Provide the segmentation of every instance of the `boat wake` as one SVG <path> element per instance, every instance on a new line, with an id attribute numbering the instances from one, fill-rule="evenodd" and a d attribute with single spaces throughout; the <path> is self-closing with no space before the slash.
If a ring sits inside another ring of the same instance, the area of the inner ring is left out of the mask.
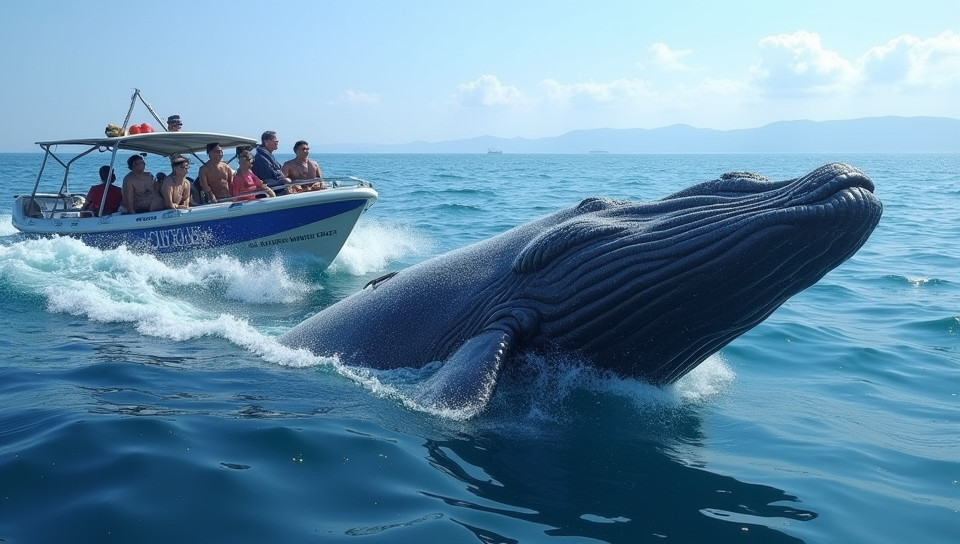
<path id="1" fill-rule="evenodd" d="M 125 248 L 105 250 L 90 247 L 70 237 L 28 238 L 14 232 L 0 241 L 0 289 L 44 301 L 43 312 L 79 316 L 93 323 L 128 325 L 129 330 L 143 336 L 177 342 L 225 340 L 267 363 L 289 368 L 323 368 L 341 375 L 377 397 L 388 398 L 408 408 L 453 420 L 469 419 L 473 414 L 417 404 L 418 392 L 438 366 L 386 371 L 345 366 L 334 357 L 321 357 L 303 349 L 294 349 L 281 345 L 276 339 L 313 309 L 325 290 L 340 283 L 348 290 L 366 275 L 382 272 L 398 261 L 414 260 L 431 249 L 430 241 L 413 229 L 370 220 L 355 230 L 333 265 L 325 270 L 312 270 L 309 262 L 280 259 L 244 262 L 222 254 L 173 259 L 131 252 Z M 670 388 L 663 389 L 599 372 L 594 368 L 574 361 L 526 355 L 501 380 L 491 413 L 510 412 L 510 419 L 556 421 L 581 410 L 575 406 L 598 395 L 635 405 L 691 403 L 716 394 L 732 379 L 732 371 L 718 356 Z"/>
<path id="2" fill-rule="evenodd" d="M 395 261 L 424 250 L 425 244 L 408 228 L 373 222 L 352 234 L 341 256 L 325 271 L 308 258 L 275 256 L 271 259 L 244 261 L 223 254 L 163 257 L 132 252 L 124 247 L 106 250 L 93 248 L 71 237 L 31 238 L 14 231 L 0 233 L 0 286 L 8 292 L 45 301 L 44 312 L 82 316 L 95 323 L 126 323 L 143 335 L 186 342 L 203 336 L 223 338 L 259 355 L 279 352 L 266 360 L 288 366 L 314 366 L 326 362 L 319 357 L 304 358 L 274 343 L 273 336 L 286 331 L 285 322 L 296 323 L 315 308 L 318 296 L 331 285 L 343 284 L 346 291 L 365 281 L 364 274 L 378 273 Z"/>

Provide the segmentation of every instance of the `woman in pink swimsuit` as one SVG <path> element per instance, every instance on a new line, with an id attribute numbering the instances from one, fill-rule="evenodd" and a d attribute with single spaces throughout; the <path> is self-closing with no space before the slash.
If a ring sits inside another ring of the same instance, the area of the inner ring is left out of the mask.
<path id="1" fill-rule="evenodd" d="M 245 195 L 254 191 L 260 190 L 266 193 L 271 197 L 276 196 L 272 189 L 267 186 L 263 181 L 252 172 L 253 157 L 249 151 L 244 150 L 238 154 L 239 162 L 239 168 L 230 184 L 230 191 L 234 201 L 247 201 L 256 199 L 256 195 L 251 194 Z"/>

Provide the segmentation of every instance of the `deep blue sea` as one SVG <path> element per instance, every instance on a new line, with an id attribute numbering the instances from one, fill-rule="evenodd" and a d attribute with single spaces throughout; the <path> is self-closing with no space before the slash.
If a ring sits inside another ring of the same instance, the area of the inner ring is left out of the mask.
<path id="1" fill-rule="evenodd" d="M 361 220 L 340 256 L 326 272 L 299 258 L 245 264 L 219 255 L 170 262 L 121 250 L 99 251 L 69 239 L 25 239 L 10 226 L 12 195 L 32 189 L 41 154 L 0 154 L 0 272 L 0 543 L 130 542 L 382 542 L 386 543 L 671 542 L 952 543 L 960 539 L 960 155 L 612 155 L 316 155 L 327 175 L 356 175 L 372 181 L 381 199 Z M 300 321 L 378 277 L 595 196 L 652 200 L 729 171 L 757 171 L 777 180 L 797 177 L 831 160 L 849 162 L 870 174 L 886 207 L 878 228 L 859 253 L 675 384 L 662 390 L 634 380 L 610 378 L 571 362 L 521 357 L 484 414 L 466 421 L 413 410 L 385 376 L 282 347 L 275 339 Z M 100 158 L 87 161 L 91 177 L 77 191 L 94 182 Z"/>

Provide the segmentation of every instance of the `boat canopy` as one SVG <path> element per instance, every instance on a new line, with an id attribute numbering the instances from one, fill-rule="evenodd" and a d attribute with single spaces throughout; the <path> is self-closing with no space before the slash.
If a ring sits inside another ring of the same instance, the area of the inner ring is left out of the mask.
<path id="1" fill-rule="evenodd" d="M 207 143 L 218 142 L 222 148 L 228 148 L 246 146 L 255 146 L 259 143 L 257 140 L 245 137 L 215 133 L 199 132 L 154 132 L 149 133 L 115 137 L 89 138 L 36 142 L 41 148 L 48 150 L 52 147 L 63 145 L 78 145 L 99 148 L 103 151 L 128 150 L 134 152 L 143 152 L 167 156 L 179 154 L 193 154 L 206 150 Z"/>

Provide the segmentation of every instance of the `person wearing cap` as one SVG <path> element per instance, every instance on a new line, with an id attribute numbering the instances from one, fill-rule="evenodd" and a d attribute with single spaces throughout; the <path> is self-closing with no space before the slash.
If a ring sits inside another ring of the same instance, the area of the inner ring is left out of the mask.
<path id="1" fill-rule="evenodd" d="M 164 202 L 164 209 L 175 209 L 186 208 L 190 207 L 191 189 L 190 181 L 185 177 L 189 170 L 190 162 L 186 157 L 176 155 L 171 158 L 172 175 L 166 176 L 160 188 L 160 192 Z"/>
<path id="2" fill-rule="evenodd" d="M 176 132 L 180 131 L 182 127 L 182 123 L 180 115 L 170 115 L 167 120 L 167 132 Z"/>
<path id="3" fill-rule="evenodd" d="M 257 147 L 252 170 L 254 174 L 275 192 L 278 196 L 287 194 L 287 187 L 292 181 L 284 175 L 282 166 L 272 154 L 279 148 L 279 141 L 276 132 L 268 130 L 261 135 L 261 145 Z"/>

